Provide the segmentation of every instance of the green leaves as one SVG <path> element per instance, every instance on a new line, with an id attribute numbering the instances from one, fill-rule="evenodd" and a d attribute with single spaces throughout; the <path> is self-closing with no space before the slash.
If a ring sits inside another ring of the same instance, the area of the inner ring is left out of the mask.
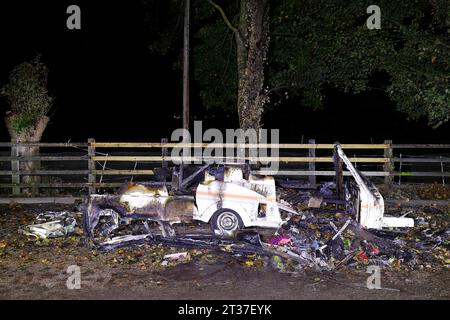
<path id="1" fill-rule="evenodd" d="M 6 98 L 11 106 L 12 118 L 12 127 L 18 133 L 25 129 L 34 125 L 37 120 L 48 113 L 52 105 L 53 99 L 48 93 L 47 88 L 47 83 L 48 69 L 40 60 L 39 54 L 35 59 L 29 62 L 25 62 L 13 68 L 9 76 L 9 83 L 2 87 L 0 91 L 0 95 Z"/>
<path id="2" fill-rule="evenodd" d="M 434 7 L 428 2 L 411 0 L 402 2 L 380 1 L 382 25 L 381 30 L 368 30 L 365 25 L 367 1 L 348 1 L 329 0 L 325 1 L 283 1 L 273 10 L 272 23 L 272 33 L 276 35 L 272 40 L 269 61 L 269 87 L 289 87 L 290 95 L 300 95 L 305 106 L 317 108 L 320 103 L 320 88 L 328 85 L 344 91 L 358 93 L 369 89 L 368 84 L 374 72 L 383 72 L 389 75 L 391 83 L 386 83 L 387 93 L 397 104 L 398 109 L 405 112 L 412 119 L 427 117 L 431 126 L 436 127 L 449 120 L 450 108 L 448 88 L 449 88 L 450 44 L 448 30 L 450 13 L 448 1 L 436 1 Z"/>
<path id="3" fill-rule="evenodd" d="M 270 21 L 270 39 L 269 52 L 265 73 L 265 84 L 271 95 L 267 108 L 276 107 L 287 99 L 300 98 L 304 107 L 319 108 L 323 104 L 323 87 L 333 87 L 345 92 L 360 93 L 370 89 L 369 83 L 375 73 L 388 74 L 388 80 L 380 85 L 386 93 L 410 119 L 425 117 L 434 128 L 449 120 L 450 108 L 449 98 L 450 60 L 450 2 L 446 0 L 427 1 L 415 0 L 395 1 L 381 0 L 376 3 L 381 9 L 381 30 L 369 30 L 366 26 L 368 0 L 345 1 L 339 0 L 285 0 L 271 2 Z M 237 85 L 236 45 L 232 33 L 208 1 L 195 1 L 192 10 L 194 14 L 192 50 L 194 76 L 202 103 L 207 108 L 216 108 L 236 111 Z M 239 1 L 218 1 L 231 22 L 237 27 L 239 19 Z M 163 33 L 160 49 L 169 48 L 170 33 Z M 171 14 L 180 8 L 180 1 L 172 0 Z M 172 22 L 176 16 L 171 16 Z"/>

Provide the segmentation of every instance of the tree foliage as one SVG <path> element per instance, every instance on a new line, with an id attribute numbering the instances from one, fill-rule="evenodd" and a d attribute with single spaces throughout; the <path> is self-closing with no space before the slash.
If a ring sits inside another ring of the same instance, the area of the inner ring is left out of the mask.
<path id="1" fill-rule="evenodd" d="M 22 63 L 13 68 L 9 75 L 9 82 L 1 88 L 0 92 L 1 96 L 5 97 L 11 106 L 10 114 L 12 126 L 18 134 L 25 129 L 34 126 L 40 118 L 46 115 L 49 111 L 52 105 L 53 99 L 49 94 L 47 90 L 47 84 L 48 70 L 44 63 L 42 63 L 39 55 L 31 61 Z"/>
<path id="2" fill-rule="evenodd" d="M 450 10 L 448 1 L 426 1 L 408 0 L 400 2 L 386 1 L 378 1 L 381 11 L 381 30 L 369 30 L 366 26 L 366 9 L 369 3 L 365 1 L 316 0 L 318 1 L 281 1 L 273 14 L 273 37 L 268 84 L 274 92 L 284 91 L 285 95 L 301 94 L 306 105 L 314 107 L 321 106 L 324 85 L 336 87 L 344 91 L 359 92 L 370 89 L 369 82 L 374 72 L 382 72 L 388 75 L 389 81 L 383 88 L 378 88 L 386 91 L 392 100 L 396 101 L 398 109 L 403 111 L 414 120 L 424 116 L 428 118 L 430 125 L 437 126 L 448 120 L 450 109 L 449 77 L 450 55 Z"/>
<path id="3" fill-rule="evenodd" d="M 323 105 L 325 88 L 333 87 L 345 92 L 359 93 L 368 90 L 382 90 L 397 104 L 397 108 L 405 113 L 411 119 L 427 118 L 430 125 L 436 127 L 449 120 L 450 112 L 450 2 L 446 0 L 411 0 L 397 1 L 381 0 L 376 3 L 381 9 L 381 30 L 369 30 L 365 24 L 369 14 L 365 11 L 372 2 L 365 0 L 344 1 L 340 0 L 271 0 L 270 5 L 270 43 L 265 74 L 265 85 L 270 95 L 269 107 L 275 107 L 286 99 L 297 97 L 301 98 L 305 107 L 319 108 Z M 205 0 L 193 1 L 194 20 L 193 63 L 194 77 L 200 86 L 200 95 L 205 106 L 211 108 L 222 108 L 226 110 L 236 110 L 238 83 L 236 59 L 236 46 L 232 33 L 216 10 Z M 223 9 L 230 21 L 236 26 L 239 21 L 239 5 L 241 1 L 221 1 L 216 1 Z M 375 74 L 384 74 L 387 81 L 377 88 L 370 86 Z M 181 1 L 171 0 L 179 5 Z"/>

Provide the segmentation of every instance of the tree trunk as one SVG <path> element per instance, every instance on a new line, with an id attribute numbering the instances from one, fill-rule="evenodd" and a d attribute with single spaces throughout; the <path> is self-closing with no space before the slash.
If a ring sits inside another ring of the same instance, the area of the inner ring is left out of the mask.
<path id="1" fill-rule="evenodd" d="M 269 27 L 268 4 L 268 0 L 242 0 L 240 10 L 239 31 L 239 35 L 236 35 L 238 71 L 238 96 L 237 103 L 240 126 L 243 130 L 250 129 L 259 129 L 261 126 L 261 118 L 265 104 L 267 100 L 267 94 L 263 91 L 264 79 L 264 67 L 267 56 L 269 42 L 268 31 Z"/>
<path id="2" fill-rule="evenodd" d="M 240 4 L 239 21 L 238 27 L 233 26 L 221 7 L 212 0 L 207 0 L 210 4 L 218 10 L 227 26 L 233 33 L 235 38 L 237 50 L 238 87 L 237 108 L 240 126 L 243 130 L 254 129 L 258 130 L 261 126 L 261 118 L 266 101 L 268 97 L 263 88 L 264 82 L 264 66 L 266 62 L 269 43 L 268 30 L 269 32 L 269 9 L 268 0 L 241 0 Z"/>
<path id="3" fill-rule="evenodd" d="M 21 143 L 40 142 L 44 131 L 49 121 L 49 117 L 44 116 L 39 119 L 34 126 L 23 129 L 21 132 L 17 133 L 12 126 L 12 116 L 7 116 L 5 119 L 7 128 L 11 138 L 11 143 Z M 32 156 L 39 156 L 39 147 L 35 146 L 13 146 L 11 149 L 11 156 L 27 157 Z M 20 171 L 33 171 L 40 170 L 40 161 L 21 161 L 18 168 L 20 174 Z M 40 182 L 40 176 L 22 176 L 21 183 L 33 185 Z M 29 195 L 38 193 L 38 187 L 33 187 L 31 188 L 24 188 L 22 192 Z"/>

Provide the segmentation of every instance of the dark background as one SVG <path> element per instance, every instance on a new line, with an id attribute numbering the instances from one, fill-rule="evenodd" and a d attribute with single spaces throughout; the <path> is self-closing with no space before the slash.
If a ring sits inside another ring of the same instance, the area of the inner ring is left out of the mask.
<path id="1" fill-rule="evenodd" d="M 173 129 L 181 126 L 182 97 L 181 92 L 181 72 L 173 68 L 173 57 L 164 57 L 150 53 L 148 46 L 155 37 L 146 25 L 143 7 L 139 0 L 115 1 L 56 1 L 41 0 L 37 1 L 0 1 L 0 40 L 2 53 L 0 63 L 0 86 L 7 82 L 8 74 L 14 65 L 33 58 L 39 52 L 49 68 L 49 90 L 56 98 L 49 125 L 44 134 L 43 141 L 84 141 L 91 136 L 99 141 L 158 141 L 162 137 L 169 137 Z M 382 91 L 372 91 L 357 95 L 344 94 L 331 90 L 327 90 L 325 109 L 316 112 L 301 105 L 299 100 L 294 99 L 278 108 L 266 112 L 263 120 L 265 128 L 280 128 L 282 142 L 297 141 L 315 138 L 320 142 L 380 142 L 386 139 L 392 139 L 396 142 L 425 143 L 449 142 L 450 128 L 448 124 L 434 130 L 427 126 L 426 120 L 415 122 L 406 121 L 406 115 L 395 111 L 395 106 Z M 203 127 L 237 128 L 237 116 L 226 114 L 220 110 L 206 113 L 196 94 L 196 84 L 191 83 L 191 120 L 204 120 Z M 71 3 L 81 6 L 81 30 L 67 30 L 66 25 L 66 9 Z M 0 141 L 7 141 L 9 137 L 5 127 L 0 125 Z M 7 102 L 1 98 L 0 105 L 2 114 L 8 110 Z M 157 16 L 163 20 L 164 9 L 159 12 L 154 12 L 149 16 Z M 376 77 L 373 81 L 385 81 Z"/>

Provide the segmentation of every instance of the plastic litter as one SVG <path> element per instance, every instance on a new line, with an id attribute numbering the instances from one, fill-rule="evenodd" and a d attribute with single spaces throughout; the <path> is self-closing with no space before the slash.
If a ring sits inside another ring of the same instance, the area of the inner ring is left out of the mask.
<path id="1" fill-rule="evenodd" d="M 269 243 L 273 245 L 283 246 L 288 244 L 292 242 L 292 240 L 290 236 L 286 235 L 279 235 L 270 239 L 268 242 Z"/>
<path id="2" fill-rule="evenodd" d="M 330 197 L 333 195 L 333 191 L 331 189 L 335 188 L 335 186 L 334 182 L 325 182 L 320 189 L 320 191 L 319 192 L 322 197 Z"/>
<path id="3" fill-rule="evenodd" d="M 36 218 L 37 221 L 46 221 L 41 223 L 36 224 L 28 225 L 18 231 L 28 236 L 31 236 L 40 239 L 52 238 L 61 237 L 65 236 L 74 232 L 77 224 L 76 219 L 77 213 L 67 212 L 68 211 L 56 212 L 51 211 L 39 214 Z"/>
<path id="4" fill-rule="evenodd" d="M 187 252 L 178 252 L 180 253 L 168 254 L 164 256 L 164 260 L 166 260 L 170 262 L 172 261 L 183 262 L 189 260 L 190 260 L 190 254 Z"/>
<path id="5" fill-rule="evenodd" d="M 64 236 L 70 233 L 74 232 L 76 221 L 74 218 L 68 218 L 64 220 L 58 220 L 47 222 L 41 224 L 29 225 L 25 227 L 22 231 L 25 235 L 32 236 L 42 239 L 60 237 Z"/>

